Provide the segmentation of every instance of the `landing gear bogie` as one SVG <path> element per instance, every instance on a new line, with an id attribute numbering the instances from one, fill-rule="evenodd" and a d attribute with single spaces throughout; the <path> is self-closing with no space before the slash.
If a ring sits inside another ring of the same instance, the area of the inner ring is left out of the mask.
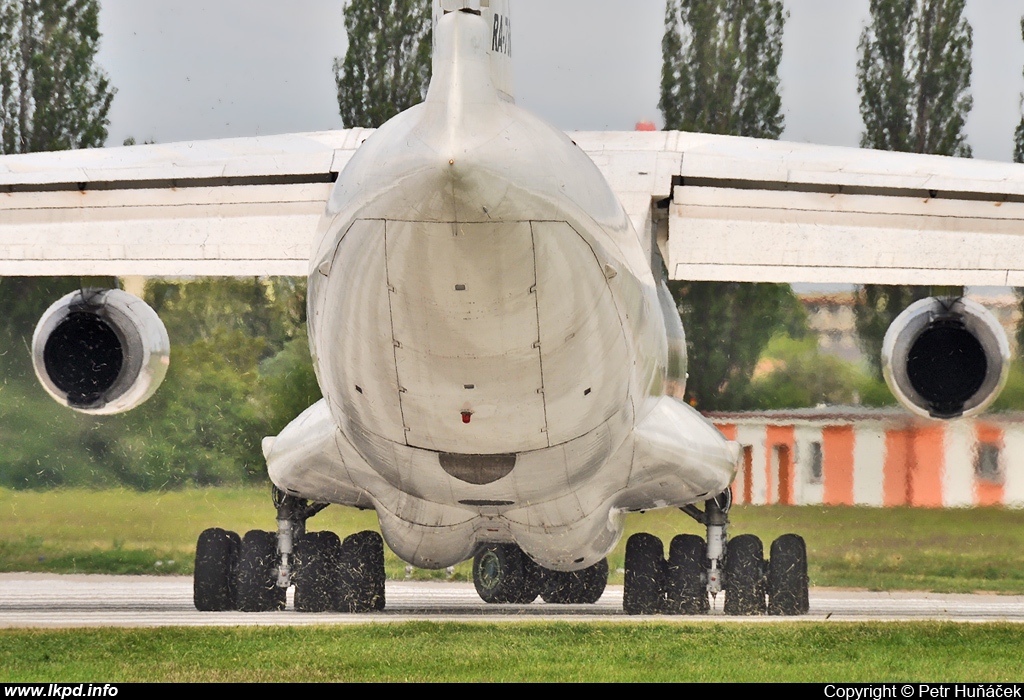
<path id="1" fill-rule="evenodd" d="M 796 615 L 808 613 L 809 607 L 806 545 L 799 535 L 784 535 L 772 542 L 769 559 L 764 559 L 764 546 L 759 538 L 748 533 L 729 540 L 727 536 L 728 512 L 731 506 L 731 492 L 725 492 L 715 498 L 707 500 L 703 511 L 691 505 L 680 509 L 707 527 L 707 541 L 696 535 L 677 535 L 671 542 L 666 561 L 661 540 L 647 533 L 635 534 L 627 541 L 623 608 L 627 614 L 654 614 L 661 613 L 695 615 L 708 614 L 712 608 L 708 598 L 724 592 L 724 613 L 730 615 Z"/>
<path id="2" fill-rule="evenodd" d="M 341 541 L 337 535 L 327 531 L 306 533 L 306 521 L 328 505 L 313 503 L 286 494 L 275 488 L 272 495 L 279 525 L 276 532 L 253 530 L 240 539 L 236 533 L 216 528 L 205 530 L 197 540 L 194 585 L 194 602 L 197 609 L 205 611 L 239 610 L 246 612 L 267 612 L 285 609 L 287 588 L 295 585 L 295 610 L 302 612 L 342 611 L 363 613 L 381 610 L 385 605 L 384 544 L 379 533 L 371 531 L 358 532 Z"/>

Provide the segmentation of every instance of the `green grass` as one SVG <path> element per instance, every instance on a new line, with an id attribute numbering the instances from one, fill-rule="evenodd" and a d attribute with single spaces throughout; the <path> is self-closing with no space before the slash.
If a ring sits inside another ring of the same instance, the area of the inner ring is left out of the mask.
<path id="1" fill-rule="evenodd" d="M 635 682 L 720 681 L 853 682 L 880 681 L 977 682 L 1019 681 L 1024 675 L 1024 625 L 959 625 L 944 623 L 855 624 L 722 624 L 627 623 L 569 624 L 466 624 L 418 622 L 365 626 L 128 630 L 0 631 L 0 680 L 7 682 L 104 682 L 429 681 L 544 681 Z"/>
<path id="2" fill-rule="evenodd" d="M 138 492 L 126 490 L 76 490 L 18 491 L 0 489 L 0 571 L 23 571 L 69 573 L 188 574 L 192 572 L 195 542 L 201 530 L 215 525 L 243 533 L 251 529 L 271 529 L 276 527 L 268 488 L 197 489 L 166 492 Z M 335 507 L 323 512 L 310 522 L 312 529 L 332 529 L 342 534 L 377 527 L 376 514 Z"/>
<path id="3" fill-rule="evenodd" d="M 803 533 L 808 543 L 812 585 L 861 587 L 877 590 L 987 591 L 1024 594 L 1024 511 L 993 508 L 941 510 L 898 508 L 747 506 L 733 509 L 731 534 L 755 533 L 767 543 L 785 532 Z M 205 527 L 218 526 L 241 532 L 275 527 L 266 488 L 232 489 L 196 489 L 168 492 L 59 490 L 39 492 L 0 490 L 0 571 L 31 571 L 93 573 L 191 573 L 195 539 Z M 694 521 L 677 511 L 665 510 L 628 517 L 626 535 L 643 530 L 659 535 L 667 543 L 678 532 L 703 533 Z M 310 529 L 330 529 L 342 535 L 377 526 L 375 514 L 333 506 L 310 521 Z M 611 583 L 621 583 L 625 537 L 610 557 Z M 405 577 L 405 564 L 388 551 L 385 564 L 390 578 Z M 455 579 L 466 580 L 471 574 L 468 562 L 455 567 Z M 445 572 L 415 570 L 414 578 L 445 578 Z"/>

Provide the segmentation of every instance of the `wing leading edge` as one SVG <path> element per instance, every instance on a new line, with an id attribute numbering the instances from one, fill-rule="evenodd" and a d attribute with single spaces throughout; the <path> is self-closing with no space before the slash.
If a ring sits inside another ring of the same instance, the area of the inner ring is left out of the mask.
<path id="1" fill-rule="evenodd" d="M 613 133 L 576 134 L 575 138 L 605 172 L 639 230 L 654 230 L 672 279 L 835 283 L 1024 285 L 1024 165 L 679 132 Z"/>
<path id="2" fill-rule="evenodd" d="M 132 275 L 161 276 L 306 275 L 311 241 L 334 179 L 371 130 L 356 129 L 330 132 L 8 156 L 0 158 L 0 275 Z"/>

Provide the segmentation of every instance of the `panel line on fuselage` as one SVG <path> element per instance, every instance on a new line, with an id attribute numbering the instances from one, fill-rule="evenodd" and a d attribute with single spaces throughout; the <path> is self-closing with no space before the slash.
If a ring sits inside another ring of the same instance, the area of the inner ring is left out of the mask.
<path id="1" fill-rule="evenodd" d="M 548 447 L 552 447 L 550 438 L 547 399 L 546 386 L 544 371 L 544 355 L 541 343 L 541 323 L 540 308 L 538 298 L 538 287 L 539 283 L 537 257 L 537 237 L 534 222 L 529 221 L 532 244 L 534 271 L 534 284 L 531 290 L 534 300 L 537 325 L 537 336 L 536 345 L 538 352 L 541 385 L 539 390 L 542 400 L 544 425 L 543 429 Z"/>
<path id="2" fill-rule="evenodd" d="M 392 359 L 395 365 L 397 375 L 399 342 L 396 336 L 394 324 L 393 290 L 395 289 L 390 277 L 390 271 L 386 262 L 388 255 L 388 228 L 392 221 L 384 220 L 384 238 L 385 258 L 384 271 L 387 288 L 387 294 L 392 343 Z M 404 444 L 409 445 L 408 433 L 409 434 L 408 424 L 405 417 L 403 403 L 401 399 L 403 388 L 399 377 L 397 389 L 399 395 L 398 406 L 404 432 Z"/>

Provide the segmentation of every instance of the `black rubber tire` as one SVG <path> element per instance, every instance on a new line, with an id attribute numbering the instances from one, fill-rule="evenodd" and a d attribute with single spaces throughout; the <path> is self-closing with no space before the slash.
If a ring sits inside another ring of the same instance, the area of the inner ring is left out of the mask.
<path id="1" fill-rule="evenodd" d="M 325 612 L 335 608 L 338 597 L 338 589 L 342 559 L 342 544 L 340 539 L 335 533 L 327 531 L 307 532 L 296 542 L 294 552 L 294 569 L 293 582 L 295 586 L 294 602 L 296 611 L 303 612 Z"/>
<path id="2" fill-rule="evenodd" d="M 762 541 L 754 535 L 741 535 L 728 540 L 724 566 L 724 591 L 725 595 L 724 612 L 729 615 L 741 615 L 748 616 L 764 614 L 766 610 L 765 599 L 765 567 Z"/>
<path id="3" fill-rule="evenodd" d="M 546 603 L 553 604 L 595 604 L 603 594 L 606 587 L 609 569 L 607 559 L 603 559 L 597 563 L 579 571 L 565 572 L 544 569 L 542 576 L 541 595 Z"/>
<path id="4" fill-rule="evenodd" d="M 362 613 L 383 610 L 386 602 L 385 595 L 384 547 L 382 536 L 376 531 L 363 531 L 346 537 L 341 546 L 341 562 L 339 573 L 335 608 L 341 612 Z"/>
<path id="5" fill-rule="evenodd" d="M 217 528 L 211 528 L 202 532 L 197 541 L 193 582 L 194 586 L 194 605 L 198 611 L 224 611 L 237 609 L 236 592 L 236 581 L 239 552 L 241 540 L 237 533 Z"/>
<path id="6" fill-rule="evenodd" d="M 710 609 L 705 573 L 706 546 L 702 537 L 690 534 L 682 534 L 674 537 L 670 544 L 666 573 L 666 611 L 672 614 L 696 615 L 709 613 Z"/>
<path id="7" fill-rule="evenodd" d="M 253 530 L 246 533 L 242 540 L 240 548 L 237 581 L 237 609 L 246 612 L 262 612 L 282 610 L 286 607 L 286 589 L 276 586 L 276 578 L 279 559 L 277 549 L 277 536 L 275 532 Z"/>
<path id="8" fill-rule="evenodd" d="M 541 569 L 514 543 L 493 543 L 480 546 L 473 560 L 473 581 L 478 594 L 484 602 L 491 604 L 527 604 L 533 602 L 541 591 Z"/>
<path id="9" fill-rule="evenodd" d="M 663 543 L 659 538 L 648 533 L 636 533 L 629 538 L 626 545 L 623 608 L 627 614 L 658 614 L 665 610 L 665 567 Z"/>
<path id="10" fill-rule="evenodd" d="M 807 613 L 809 608 L 807 562 L 806 545 L 802 537 L 794 534 L 786 534 L 775 540 L 771 545 L 767 576 L 768 611 L 769 615 L 798 615 Z"/>
<path id="11" fill-rule="evenodd" d="M 534 602 L 541 593 L 543 578 L 543 569 L 524 552 L 520 549 L 523 568 L 523 582 L 519 594 L 514 601 L 517 604 L 529 604 Z"/>

